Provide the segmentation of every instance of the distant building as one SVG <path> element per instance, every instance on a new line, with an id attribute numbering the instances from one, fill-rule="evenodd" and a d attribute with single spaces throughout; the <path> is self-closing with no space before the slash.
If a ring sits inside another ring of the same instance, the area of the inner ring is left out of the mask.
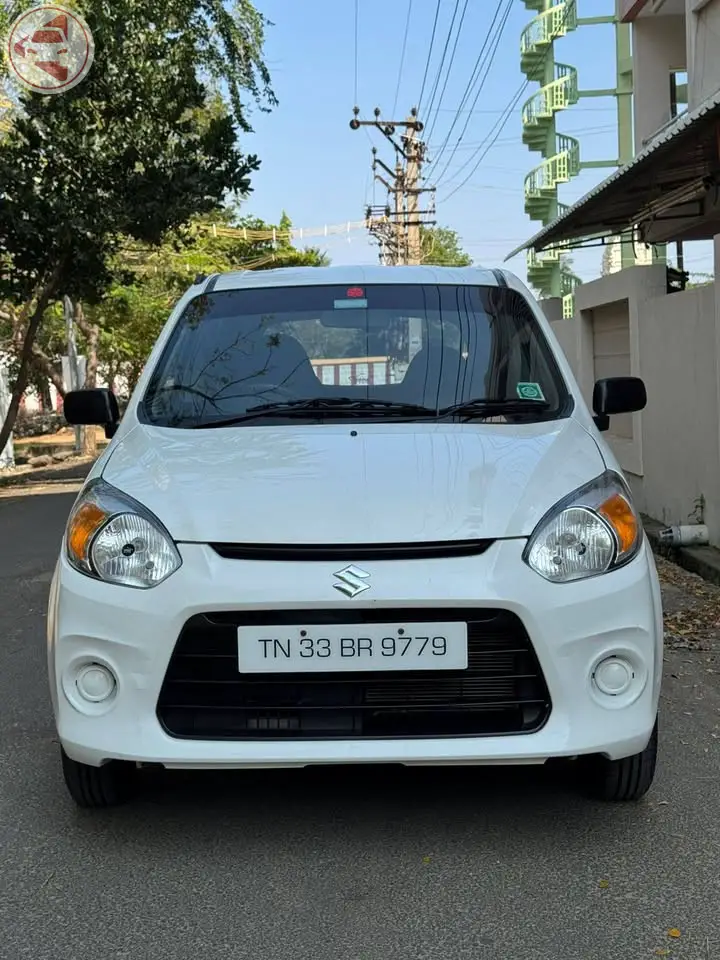
<path id="1" fill-rule="evenodd" d="M 604 276 L 619 272 L 623 268 L 622 259 L 622 246 L 619 237 L 614 237 L 607 242 L 603 250 L 602 265 L 602 275 Z M 640 266 L 646 266 L 653 263 L 653 253 L 652 248 L 642 244 L 636 244 L 633 252 L 635 265 Z"/>
<path id="2" fill-rule="evenodd" d="M 683 524 L 701 515 L 712 546 L 720 546 L 720 154 L 718 148 L 720 124 L 720 0 L 618 0 L 617 17 L 631 26 L 632 58 L 627 58 L 634 80 L 634 155 L 629 161 L 531 238 L 525 246 L 537 254 L 587 238 L 608 243 L 605 276 L 582 285 L 576 293 L 574 317 L 563 319 L 558 301 L 547 305 L 552 325 L 589 404 L 592 400 L 594 382 L 603 377 L 641 375 L 647 386 L 648 404 L 642 412 L 612 419 L 606 436 L 632 488 L 639 511 L 666 524 Z M 661 262 L 617 271 L 617 236 L 635 237 L 634 250 L 678 244 L 678 266 L 683 262 L 682 243 L 703 240 L 712 242 L 716 282 L 684 288 L 684 273 Z"/>
<path id="3" fill-rule="evenodd" d="M 720 0 L 618 0 L 618 13 L 623 22 L 632 23 L 632 37 L 635 152 L 639 152 L 656 138 L 675 118 L 688 110 L 694 110 L 720 89 L 720 60 L 717 37 L 720 26 Z"/>
<path id="4" fill-rule="evenodd" d="M 328 385 L 358 386 L 378 384 L 387 384 L 392 382 L 392 374 L 390 357 L 370 357 L 369 358 L 315 359 L 311 361 L 314 371 L 321 383 Z"/>

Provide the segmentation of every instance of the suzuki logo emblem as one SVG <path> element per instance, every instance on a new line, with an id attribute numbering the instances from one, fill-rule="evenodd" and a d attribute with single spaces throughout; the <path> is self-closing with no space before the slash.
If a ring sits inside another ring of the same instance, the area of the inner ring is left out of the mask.
<path id="1" fill-rule="evenodd" d="M 333 583 L 333 587 L 350 598 L 354 598 L 364 591 L 370 589 L 370 584 L 366 581 L 370 579 L 370 574 L 355 565 L 351 565 L 334 574 L 338 581 Z"/>

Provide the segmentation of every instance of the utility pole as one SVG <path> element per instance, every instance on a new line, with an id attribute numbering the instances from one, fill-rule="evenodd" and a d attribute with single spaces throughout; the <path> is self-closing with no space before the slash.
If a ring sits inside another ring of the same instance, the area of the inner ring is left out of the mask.
<path id="1" fill-rule="evenodd" d="M 425 144 L 417 138 L 417 126 L 409 123 L 407 127 L 407 132 L 403 139 L 407 161 L 406 175 L 407 229 L 408 249 L 407 262 L 412 265 L 419 265 L 422 261 L 422 255 L 419 212 L 419 194 L 424 191 L 420 186 L 420 176 L 425 149 Z"/>
<path id="2" fill-rule="evenodd" d="M 396 265 L 396 245 L 395 226 L 393 221 L 390 207 L 367 206 L 366 211 L 366 223 L 368 231 L 377 242 L 380 250 L 380 260 L 382 265 Z"/>
<path id="3" fill-rule="evenodd" d="M 407 237 L 403 226 L 404 218 L 405 174 L 398 156 L 396 161 L 392 192 L 394 200 L 394 223 L 396 258 L 396 263 L 407 263 L 408 251 Z"/>
<path id="4" fill-rule="evenodd" d="M 373 178 L 385 187 L 392 201 L 384 209 L 384 216 L 378 216 L 378 209 L 369 207 L 366 212 L 369 232 L 379 241 L 381 263 L 388 265 L 422 264 L 422 246 L 421 227 L 434 225 L 434 220 L 422 219 L 435 211 L 433 204 L 429 210 L 420 210 L 420 194 L 434 193 L 434 187 L 422 187 L 422 166 L 425 158 L 426 144 L 418 137 L 424 128 L 417 116 L 415 107 L 404 121 L 383 121 L 379 107 L 374 110 L 374 120 L 359 120 L 359 107 L 353 109 L 354 118 L 350 121 L 350 128 L 357 131 L 361 126 L 378 128 L 395 150 L 396 160 L 394 170 L 377 157 L 377 149 L 373 147 Z M 404 130 L 399 142 L 395 137 L 398 127 Z M 377 173 L 379 167 L 385 175 Z"/>
<path id="5" fill-rule="evenodd" d="M 372 167 L 374 179 L 382 184 L 393 199 L 393 209 L 388 202 L 381 212 L 377 208 L 369 207 L 367 213 L 369 231 L 378 241 L 381 251 L 381 260 L 384 265 L 395 265 L 406 262 L 406 243 L 403 231 L 403 194 L 404 172 L 398 159 L 394 171 L 377 157 L 377 149 L 373 147 L 372 152 L 373 156 Z M 389 179 L 377 172 L 378 167 L 382 169 Z"/>
<path id="6" fill-rule="evenodd" d="M 80 390 L 80 374 L 74 320 L 74 306 L 70 298 L 66 295 L 63 299 L 64 317 L 66 326 L 67 348 L 67 359 L 68 357 L 66 383 L 71 391 Z M 75 453 L 81 453 L 83 449 L 83 427 L 75 426 Z"/>

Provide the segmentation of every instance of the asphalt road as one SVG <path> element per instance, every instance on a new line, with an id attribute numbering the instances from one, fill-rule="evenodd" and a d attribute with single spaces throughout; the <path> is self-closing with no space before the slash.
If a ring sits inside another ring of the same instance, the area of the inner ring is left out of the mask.
<path id="1" fill-rule="evenodd" d="M 98 814 L 77 811 L 63 790 L 46 685 L 44 622 L 48 582 L 73 493 L 18 497 L 4 493 L 0 501 L 0 957 L 9 960 L 433 960 L 633 960 L 662 956 L 701 960 L 720 957 L 720 658 L 709 651 L 669 651 L 662 709 L 662 767 L 651 795 L 640 805 L 606 806 L 581 800 L 568 783 L 549 770 L 325 771 L 260 774 L 162 774 L 149 778 L 136 805 Z"/>

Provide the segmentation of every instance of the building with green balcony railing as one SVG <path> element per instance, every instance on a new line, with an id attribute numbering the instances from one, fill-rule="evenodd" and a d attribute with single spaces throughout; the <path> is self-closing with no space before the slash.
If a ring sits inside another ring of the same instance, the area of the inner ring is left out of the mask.
<path id="1" fill-rule="evenodd" d="M 581 171 L 580 144 L 574 137 L 557 132 L 555 115 L 577 103 L 579 98 L 577 69 L 572 65 L 556 62 L 554 56 L 554 43 L 577 28 L 577 0 L 524 0 L 525 6 L 536 13 L 521 35 L 521 69 L 530 82 L 537 82 L 539 87 L 522 106 L 522 139 L 531 151 L 539 152 L 543 159 L 526 177 L 524 185 L 525 211 L 531 219 L 546 225 L 562 213 L 564 208 L 558 198 L 558 186 L 567 183 Z M 527 280 L 545 297 L 563 297 L 563 313 L 570 316 L 573 310 L 572 295 L 576 285 L 581 282 L 563 262 L 563 251 L 557 247 L 538 255 L 532 251 L 527 256 Z"/>
<path id="2" fill-rule="evenodd" d="M 578 0 L 523 0 L 524 6 L 535 14 L 521 34 L 520 66 L 528 81 L 539 86 L 522 107 L 522 140 L 529 149 L 541 155 L 543 161 L 526 176 L 524 186 L 525 211 L 531 219 L 547 225 L 565 212 L 567 207 L 559 201 L 559 187 L 570 182 L 585 167 L 617 167 L 629 162 L 633 155 L 632 112 L 632 67 L 629 27 L 618 21 L 615 14 L 582 18 L 578 16 Z M 616 84 L 613 89 L 583 90 L 579 89 L 577 69 L 572 65 L 555 61 L 555 44 L 577 28 L 601 24 L 615 24 Z M 582 97 L 616 97 L 618 124 L 618 156 L 608 160 L 582 161 L 578 139 L 556 131 L 557 115 L 577 104 Z M 564 316 L 573 315 L 573 290 L 582 282 L 570 269 L 567 247 L 557 246 L 537 254 L 531 251 L 527 256 L 527 280 L 544 297 L 562 297 Z M 635 261 L 631 247 L 626 243 L 622 248 L 623 266 Z"/>

